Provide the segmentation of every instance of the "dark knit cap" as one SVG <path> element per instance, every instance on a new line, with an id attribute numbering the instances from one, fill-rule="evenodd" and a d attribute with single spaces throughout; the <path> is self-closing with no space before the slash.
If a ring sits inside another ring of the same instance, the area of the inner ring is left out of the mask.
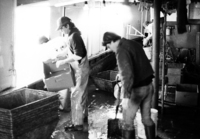
<path id="1" fill-rule="evenodd" d="M 122 38 L 118 35 L 112 32 L 105 32 L 103 36 L 103 40 L 102 45 L 105 46 L 112 41 L 114 41 L 114 43 L 117 39 L 118 40 Z"/>

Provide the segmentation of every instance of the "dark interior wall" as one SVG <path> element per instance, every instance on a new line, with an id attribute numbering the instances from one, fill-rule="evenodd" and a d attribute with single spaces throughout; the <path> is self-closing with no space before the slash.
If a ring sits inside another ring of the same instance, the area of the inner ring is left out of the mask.
<path id="1" fill-rule="evenodd" d="M 38 2 L 47 1 L 49 0 L 17 0 L 17 6 L 22 5 L 30 4 Z"/>
<path id="2" fill-rule="evenodd" d="M 186 32 L 182 34 L 178 34 L 177 29 L 177 25 L 173 25 L 174 29 L 171 30 L 171 34 L 167 36 L 167 41 L 171 43 L 169 44 L 171 44 L 178 48 L 196 48 L 196 35 L 199 30 L 199 25 L 187 25 L 187 32 Z"/>
<path id="3" fill-rule="evenodd" d="M 168 35 L 167 37 L 167 41 L 175 47 L 178 48 L 196 48 L 196 35 L 199 30 L 199 25 L 187 25 L 187 32 L 186 32 L 182 34 L 178 34 L 177 30 L 177 26 L 175 24 L 174 29 L 171 30 L 171 35 Z"/>

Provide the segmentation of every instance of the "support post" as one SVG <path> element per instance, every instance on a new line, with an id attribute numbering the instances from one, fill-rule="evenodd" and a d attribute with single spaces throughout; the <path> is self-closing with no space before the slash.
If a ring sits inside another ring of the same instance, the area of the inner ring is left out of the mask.
<path id="1" fill-rule="evenodd" d="M 161 114 L 163 118 L 164 112 L 164 104 L 165 96 L 167 93 L 167 86 L 165 82 L 165 77 L 166 79 L 165 74 L 166 74 L 165 71 L 166 65 L 165 67 L 166 63 L 165 56 L 167 43 L 166 40 L 166 25 L 167 23 L 166 18 L 167 16 L 165 12 L 164 17 L 163 32 L 163 47 L 162 45 L 163 49 L 161 50 L 163 50 L 162 65 L 162 93 L 161 97 L 162 95 L 161 100 L 162 107 Z"/>
<path id="2" fill-rule="evenodd" d="M 199 65 L 200 65 L 200 32 L 197 32 L 196 37 L 196 64 Z"/>
<path id="3" fill-rule="evenodd" d="M 153 26 L 154 26 L 153 33 L 153 61 L 152 65 L 153 63 L 153 68 L 155 72 L 155 77 L 153 81 L 154 87 L 154 94 L 152 100 L 152 107 L 156 109 L 158 108 L 158 101 L 159 85 L 159 59 L 160 43 L 160 15 L 161 1 L 159 0 L 154 0 L 154 19 Z"/>

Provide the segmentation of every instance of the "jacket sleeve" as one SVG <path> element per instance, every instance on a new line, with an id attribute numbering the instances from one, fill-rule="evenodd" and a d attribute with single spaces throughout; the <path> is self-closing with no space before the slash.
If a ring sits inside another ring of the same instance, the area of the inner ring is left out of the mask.
<path id="1" fill-rule="evenodd" d="M 134 82 L 134 76 L 133 72 L 134 73 L 132 64 L 131 55 L 125 50 L 120 50 L 116 55 L 117 60 L 119 69 L 119 73 L 121 77 L 122 87 L 121 93 L 125 94 L 124 95 L 124 98 L 130 98 L 132 89 Z"/>

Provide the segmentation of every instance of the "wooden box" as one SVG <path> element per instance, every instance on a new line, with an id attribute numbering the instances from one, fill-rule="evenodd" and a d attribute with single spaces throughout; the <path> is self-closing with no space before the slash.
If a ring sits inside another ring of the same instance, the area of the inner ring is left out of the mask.
<path id="1" fill-rule="evenodd" d="M 192 84 L 178 84 L 176 87 L 176 91 L 175 102 L 177 105 L 184 106 L 197 106 L 198 104 L 198 96 L 199 92 L 198 85 Z"/>
<path id="2" fill-rule="evenodd" d="M 113 94 L 114 90 L 114 86 L 115 86 L 117 82 L 115 78 L 116 78 L 116 76 L 118 73 L 118 71 L 115 71 L 109 70 L 107 71 L 100 72 L 97 74 L 92 76 L 92 79 L 96 87 L 100 89 L 101 90 L 109 92 L 112 92 Z"/>
<path id="3" fill-rule="evenodd" d="M 168 75 L 167 73 L 168 80 L 168 84 L 171 85 L 176 85 L 181 83 L 181 68 L 168 68 Z"/>
<path id="4" fill-rule="evenodd" d="M 43 66 L 45 74 L 45 75 L 48 74 L 61 71 L 66 70 L 71 67 L 68 65 L 70 64 L 66 64 L 62 65 L 58 68 L 56 66 L 55 61 L 54 63 L 52 59 L 50 59 L 48 60 L 44 62 L 43 61 Z"/>
<path id="5" fill-rule="evenodd" d="M 62 90 L 67 89 L 71 87 L 74 87 L 75 85 L 75 79 L 73 71 L 70 67 L 68 70 L 67 70 L 56 72 L 55 73 L 51 74 L 47 77 L 46 77 L 44 81 L 48 91 L 56 92 Z"/>
<path id="6" fill-rule="evenodd" d="M 58 108 L 60 103 L 58 94 L 56 94 L 52 92 L 22 88 L 23 89 L 16 90 L 10 93 L 0 96 L 0 138 L 3 139 L 13 139 L 20 135 L 50 123 L 55 120 L 58 119 Z"/>

